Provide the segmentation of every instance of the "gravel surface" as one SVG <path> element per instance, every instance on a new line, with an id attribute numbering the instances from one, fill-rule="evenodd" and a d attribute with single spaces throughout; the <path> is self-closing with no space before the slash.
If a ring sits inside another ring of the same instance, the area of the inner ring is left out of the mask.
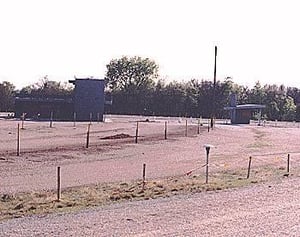
<path id="1" fill-rule="evenodd" d="M 300 236 L 300 177 L 281 179 L 271 183 L 230 190 L 177 196 L 169 198 L 132 202 L 121 203 L 67 214 L 57 214 L 42 216 L 36 216 L 10 220 L 0 223 L 0 236 L 7 236 Z"/>
<path id="2" fill-rule="evenodd" d="M 115 140 L 102 140 L 101 138 L 122 133 L 134 136 L 137 121 L 141 117 L 111 116 L 108 123 L 93 124 L 91 128 L 90 148 L 84 149 L 87 124 L 78 122 L 75 129 L 72 123 L 54 123 L 54 128 L 50 129 L 48 122 L 34 122 L 26 121 L 24 130 L 21 130 L 21 156 L 15 156 L 16 141 L 16 126 L 19 121 L 9 120 L 0 120 L 0 194 L 49 189 L 54 189 L 56 185 L 56 167 L 61 166 L 63 188 L 105 182 L 137 180 L 141 178 L 143 162 L 147 164 L 146 179 L 182 175 L 204 164 L 205 158 L 204 144 L 211 144 L 216 147 L 211 149 L 209 170 L 211 176 L 220 172 L 237 172 L 245 178 L 249 155 L 253 157 L 251 177 L 255 178 L 256 172 L 263 170 L 282 177 L 285 171 L 287 154 L 291 153 L 291 169 L 294 176 L 276 182 L 233 190 L 185 195 L 169 198 L 116 204 L 95 209 L 89 209 L 75 213 L 27 217 L 0 222 L 0 236 L 184 236 L 300 236 L 300 195 L 299 190 L 300 180 L 299 176 L 300 160 L 300 129 L 298 124 L 288 128 L 281 127 L 267 127 L 250 125 L 236 126 L 218 125 L 216 129 L 208 133 L 204 127 L 197 136 L 197 121 L 189 121 L 188 137 L 184 136 L 184 121 L 168 119 L 168 140 L 164 140 L 164 119 L 139 124 L 139 144 L 134 144 L 134 138 Z M 195 170 L 193 174 L 204 175 L 204 168 Z"/>
<path id="3" fill-rule="evenodd" d="M 291 153 L 292 167 L 299 166 L 300 156 L 300 128 L 282 128 L 260 127 L 251 125 L 235 126 L 218 125 L 216 129 L 208 133 L 203 127 L 199 136 L 197 133 L 197 123 L 189 121 L 189 130 L 188 137 L 184 137 L 184 122 L 169 119 L 169 140 L 164 140 L 164 120 L 157 120 L 156 122 L 140 123 L 139 127 L 140 142 L 134 145 L 134 139 L 106 140 L 101 140 L 102 137 L 123 133 L 133 135 L 135 134 L 136 122 L 137 118 L 125 117 L 112 117 L 109 123 L 92 124 L 90 141 L 91 145 L 89 149 L 84 148 L 86 132 L 86 123 L 77 123 L 75 130 L 72 123 L 54 123 L 54 128 L 50 129 L 47 122 L 34 122 L 26 121 L 25 129 L 21 131 L 21 154 L 18 158 L 15 154 L 16 136 L 15 126 L 18 121 L 0 121 L 0 193 L 11 193 L 15 192 L 56 189 L 56 166 L 61 166 L 63 188 L 105 182 L 123 181 L 141 179 L 143 162 L 147 164 L 147 178 L 157 178 L 178 175 L 183 175 L 187 172 L 203 165 L 205 161 L 205 155 L 204 144 L 211 144 L 215 146 L 210 153 L 210 172 L 220 172 L 228 170 L 241 170 L 246 169 L 249 155 L 253 157 L 252 165 L 254 168 L 272 165 L 278 168 L 286 166 L 286 153 Z M 197 169 L 196 173 L 203 174 L 204 169 Z"/>

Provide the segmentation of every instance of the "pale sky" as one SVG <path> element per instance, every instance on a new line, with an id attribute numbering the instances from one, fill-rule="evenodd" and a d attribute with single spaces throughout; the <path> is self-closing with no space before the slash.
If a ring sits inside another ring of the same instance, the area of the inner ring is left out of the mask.
<path id="1" fill-rule="evenodd" d="M 11 81 L 18 89 L 35 82 L 47 74 L 50 80 L 67 81 L 75 77 L 85 77 L 104 78 L 106 67 L 110 60 L 124 55 L 148 57 L 156 61 L 160 68 L 160 76 L 168 80 L 213 79 L 214 45 L 218 46 L 217 70 L 217 79 L 222 80 L 229 75 L 236 83 L 252 87 L 258 79 L 262 84 L 273 84 L 300 87 L 300 62 L 299 58 L 300 50 L 300 2 L 288 0 L 282 1 L 270 0 L 209 0 L 205 1 L 197 0 L 102 0 L 0 0 L 0 81 Z"/>

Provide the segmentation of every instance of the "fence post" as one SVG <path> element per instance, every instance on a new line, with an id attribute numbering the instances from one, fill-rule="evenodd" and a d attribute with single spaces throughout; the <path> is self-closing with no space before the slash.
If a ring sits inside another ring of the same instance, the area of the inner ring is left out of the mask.
<path id="1" fill-rule="evenodd" d="M 51 111 L 50 116 L 50 128 L 54 127 L 53 126 L 53 111 Z"/>
<path id="2" fill-rule="evenodd" d="M 185 129 L 185 137 L 189 136 L 188 135 L 188 122 L 186 118 Z"/>
<path id="3" fill-rule="evenodd" d="M 88 124 L 87 134 L 86 141 L 86 148 L 90 147 L 89 146 L 89 141 L 90 129 L 90 125 L 92 124 Z"/>
<path id="4" fill-rule="evenodd" d="M 91 112 L 89 116 L 90 118 L 90 125 L 92 122 L 92 114 Z"/>
<path id="5" fill-rule="evenodd" d="M 145 181 L 146 169 L 146 165 L 144 162 L 143 167 L 143 183 L 142 190 L 144 190 L 145 185 Z"/>
<path id="6" fill-rule="evenodd" d="M 18 157 L 20 154 L 20 125 L 18 122 L 17 131 L 17 153 L 16 151 Z"/>
<path id="7" fill-rule="evenodd" d="M 137 121 L 136 131 L 135 138 L 135 143 L 138 143 L 138 132 L 139 126 L 139 122 Z"/>
<path id="8" fill-rule="evenodd" d="M 61 178 L 60 171 L 60 167 L 57 167 L 57 201 L 60 201 L 61 193 Z"/>
<path id="9" fill-rule="evenodd" d="M 210 130 L 210 120 L 208 118 L 208 133 Z"/>
<path id="10" fill-rule="evenodd" d="M 287 161 L 287 172 L 289 175 L 290 169 L 290 154 L 288 154 Z"/>
<path id="11" fill-rule="evenodd" d="M 250 176 L 251 162 L 252 158 L 250 155 L 249 160 L 248 169 L 247 178 L 248 180 Z"/>
<path id="12" fill-rule="evenodd" d="M 76 112 L 74 112 L 73 115 L 73 126 L 75 129 L 76 125 Z"/>
<path id="13" fill-rule="evenodd" d="M 167 138 L 167 121 L 165 121 L 165 128 L 164 132 L 165 136 L 165 141 Z"/>
<path id="14" fill-rule="evenodd" d="M 21 123 L 22 121 L 21 126 L 22 131 L 24 128 L 24 127 L 25 113 L 22 113 L 21 118 Z"/>

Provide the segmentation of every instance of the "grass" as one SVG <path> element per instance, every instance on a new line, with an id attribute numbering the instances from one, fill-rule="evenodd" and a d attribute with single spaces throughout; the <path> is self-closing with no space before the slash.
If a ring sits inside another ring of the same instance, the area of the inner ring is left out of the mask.
<path id="1" fill-rule="evenodd" d="M 84 209 L 89 207 L 93 207 L 107 205 L 118 202 L 144 200 L 174 196 L 180 194 L 194 193 L 223 190 L 230 188 L 237 188 L 248 185 L 266 181 L 278 177 L 283 177 L 285 173 L 281 168 L 273 169 L 260 167 L 251 171 L 250 179 L 246 179 L 246 170 L 237 171 L 235 170 L 229 170 L 215 174 L 210 175 L 209 180 L 209 184 L 205 184 L 205 177 L 201 175 L 174 177 L 150 180 L 146 182 L 144 190 L 141 181 L 122 182 L 114 183 L 108 183 L 86 186 L 81 186 L 64 189 L 61 194 L 61 200 L 57 201 L 55 191 L 49 191 L 26 193 L 18 193 L 13 195 L 7 194 L 3 194 L 0 198 L 0 221 L 13 218 L 17 218 L 30 215 L 63 212 L 69 212 Z"/>
<path id="2" fill-rule="evenodd" d="M 255 142 L 253 143 L 248 145 L 247 148 L 260 148 L 268 146 L 270 146 L 270 145 L 267 140 L 266 137 L 266 132 L 262 131 L 258 129 L 252 129 L 252 131 L 253 131 L 255 135 L 254 134 Z"/>
<path id="3" fill-rule="evenodd" d="M 61 200 L 58 202 L 55 191 L 49 191 L 26 193 L 20 193 L 12 195 L 8 194 L 3 194 L 0 198 L 0 221 L 5 219 L 16 218 L 36 214 L 45 214 L 59 212 L 64 212 L 73 211 L 89 207 L 106 205 L 117 202 L 128 201 L 145 200 L 163 197 L 167 197 L 180 194 L 211 191 L 243 186 L 251 182 L 245 179 L 238 179 L 233 177 L 236 175 L 228 174 L 210 177 L 209 184 L 204 184 L 204 176 L 191 176 L 173 177 L 161 179 L 150 180 L 146 182 L 144 190 L 141 181 L 110 183 L 86 186 L 75 187 L 64 189 L 61 194 Z"/>

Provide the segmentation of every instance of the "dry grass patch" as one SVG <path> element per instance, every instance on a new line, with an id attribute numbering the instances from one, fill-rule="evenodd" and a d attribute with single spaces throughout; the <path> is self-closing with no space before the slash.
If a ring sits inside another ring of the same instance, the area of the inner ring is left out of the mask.
<path id="1" fill-rule="evenodd" d="M 278 168 L 276 172 L 269 170 L 253 170 L 253 171 L 250 179 L 245 179 L 245 170 L 239 171 L 227 171 L 222 173 L 214 174 L 209 177 L 209 184 L 205 184 L 205 179 L 204 175 L 185 176 L 151 180 L 147 181 L 144 189 L 141 181 L 122 182 L 114 183 L 108 183 L 95 185 L 75 187 L 64 189 L 61 194 L 61 200 L 57 202 L 55 191 L 50 191 L 26 193 L 19 193 L 14 195 L 4 194 L 0 197 L 0 221 L 6 219 L 22 217 L 27 215 L 52 213 L 59 212 L 67 212 L 82 209 L 89 207 L 107 205 L 115 202 L 144 200 L 171 196 L 181 194 L 215 191 L 231 188 L 236 188 L 254 183 L 262 182 L 268 180 L 273 175 L 284 172 Z"/>

